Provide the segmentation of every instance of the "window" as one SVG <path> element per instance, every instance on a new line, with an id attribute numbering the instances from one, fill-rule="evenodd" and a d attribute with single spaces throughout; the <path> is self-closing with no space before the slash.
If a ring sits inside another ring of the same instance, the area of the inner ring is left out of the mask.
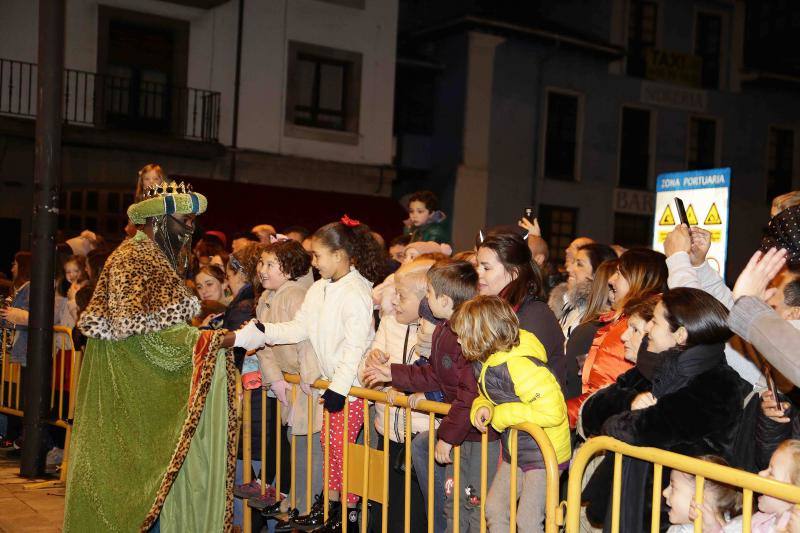
<path id="1" fill-rule="evenodd" d="M 627 69 L 629 75 L 643 76 L 645 71 L 644 53 L 646 49 L 656 47 L 658 20 L 658 4 L 652 1 L 632 0 L 630 4 L 628 24 L 628 54 Z"/>
<path id="2" fill-rule="evenodd" d="M 104 6 L 99 6 L 98 29 L 98 57 L 97 66 L 99 74 L 96 80 L 96 108 L 107 126 L 111 127 L 161 133 L 173 133 L 181 130 L 182 122 L 186 119 L 181 102 L 185 103 L 185 88 L 188 69 L 189 22 L 161 17 L 149 14 Z"/>
<path id="3" fill-rule="evenodd" d="M 717 164 L 716 136 L 717 130 L 717 120 L 694 117 L 691 116 L 689 126 L 688 153 L 688 159 L 687 166 L 689 170 L 714 168 Z"/>
<path id="4" fill-rule="evenodd" d="M 650 148 L 651 112 L 644 109 L 623 107 L 622 114 L 619 174 L 619 186 L 634 189 L 647 189 L 649 185 L 651 158 Z"/>
<path id="5" fill-rule="evenodd" d="M 719 87 L 720 69 L 721 29 L 722 21 L 719 15 L 701 13 L 697 15 L 695 30 L 695 40 L 694 53 L 702 59 L 701 78 L 702 87 L 707 88 L 715 89 Z"/>
<path id="6" fill-rule="evenodd" d="M 349 140 L 357 143 L 358 128 L 359 116 L 362 54 L 343 51 L 325 47 L 294 42 L 289 43 L 289 56 L 286 119 L 286 135 L 344 142 Z M 351 134 L 348 138 L 340 134 Z"/>
<path id="7" fill-rule="evenodd" d="M 577 170 L 579 126 L 579 96 L 549 91 L 547 95 L 547 114 L 545 138 L 544 177 L 558 180 L 573 181 L 577 179 Z"/>
<path id="8" fill-rule="evenodd" d="M 793 186 L 794 131 L 789 129 L 769 128 L 767 176 L 767 200 L 771 201 L 774 197 L 792 190 Z"/>
<path id="9" fill-rule="evenodd" d="M 613 242 L 627 248 L 639 246 L 650 247 L 652 244 L 652 227 L 653 222 L 652 217 L 644 215 L 639 215 L 620 213 L 615 213 L 614 218 L 614 235 Z"/>
<path id="10" fill-rule="evenodd" d="M 127 207 L 133 203 L 133 193 L 126 191 L 89 189 L 78 188 L 62 191 L 60 204 L 59 229 L 68 234 L 76 234 L 85 228 L 98 233 L 113 241 L 120 238 L 128 220 L 127 213 Z"/>
<path id="11" fill-rule="evenodd" d="M 548 244 L 550 260 L 556 263 L 562 263 L 565 259 L 565 250 L 576 236 L 576 227 L 578 210 L 574 208 L 555 206 L 541 205 L 539 209 L 539 214 L 538 218 L 542 229 L 542 236 Z"/>

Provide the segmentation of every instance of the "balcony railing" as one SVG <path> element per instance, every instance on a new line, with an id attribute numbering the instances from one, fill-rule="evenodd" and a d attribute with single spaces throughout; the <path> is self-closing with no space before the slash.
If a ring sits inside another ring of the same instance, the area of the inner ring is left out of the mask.
<path id="1" fill-rule="evenodd" d="M 148 81 L 134 77 L 122 77 L 65 68 L 63 113 L 65 123 L 100 128 L 134 130 L 163 134 L 186 139 L 214 142 L 218 140 L 220 105 L 220 93 L 212 91 Z M 36 118 L 37 64 L 0 58 L 0 115 Z"/>

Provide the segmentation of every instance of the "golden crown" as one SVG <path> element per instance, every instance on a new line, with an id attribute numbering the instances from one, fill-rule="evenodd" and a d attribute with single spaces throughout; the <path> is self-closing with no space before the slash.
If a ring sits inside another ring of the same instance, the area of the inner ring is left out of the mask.
<path id="1" fill-rule="evenodd" d="M 182 181 L 179 183 L 172 181 L 150 186 L 147 187 L 144 192 L 144 197 L 146 199 L 174 194 L 187 194 L 193 192 L 192 184 L 186 184 Z"/>

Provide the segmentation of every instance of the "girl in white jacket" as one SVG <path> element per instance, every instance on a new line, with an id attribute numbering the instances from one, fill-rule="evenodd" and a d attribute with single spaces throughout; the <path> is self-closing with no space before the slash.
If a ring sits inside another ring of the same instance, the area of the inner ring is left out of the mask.
<path id="1" fill-rule="evenodd" d="M 371 234 L 369 227 L 345 215 L 340 221 L 329 224 L 319 229 L 312 238 L 312 264 L 320 273 L 321 279 L 314 283 L 308 291 L 302 305 L 291 322 L 264 324 L 252 321 L 236 333 L 235 346 L 251 350 L 266 345 L 297 343 L 308 339 L 313 346 L 323 378 L 331 381 L 328 389 L 322 396 L 325 410 L 330 413 L 330 458 L 329 497 L 332 502 L 338 501 L 342 483 L 342 463 L 344 416 L 342 412 L 351 386 L 359 384 L 357 374 L 359 366 L 374 337 L 371 290 L 373 283 L 382 279 L 387 260 L 384 251 Z M 351 399 L 349 404 L 348 429 L 348 440 L 354 443 L 362 427 L 364 403 L 362 399 Z M 341 526 L 340 505 L 332 505 L 326 529 Z M 349 507 L 354 507 L 358 499 L 355 494 L 348 494 L 347 499 Z M 357 521 L 357 513 L 348 512 L 347 520 Z M 309 516 L 297 518 L 298 524 L 307 519 L 313 519 Z M 321 503 L 316 509 L 317 517 L 323 509 Z M 323 449 L 325 445 L 325 435 L 321 434 Z"/>

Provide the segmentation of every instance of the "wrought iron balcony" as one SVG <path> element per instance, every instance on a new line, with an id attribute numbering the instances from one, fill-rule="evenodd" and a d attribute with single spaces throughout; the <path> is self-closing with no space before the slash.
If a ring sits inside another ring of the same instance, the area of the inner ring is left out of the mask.
<path id="1" fill-rule="evenodd" d="M 218 138 L 220 107 L 220 93 L 212 91 L 149 81 L 141 77 L 123 77 L 65 68 L 63 113 L 65 123 L 91 127 L 142 131 L 199 141 L 216 142 Z M 0 115 L 36 118 L 37 64 L 0 58 Z"/>

